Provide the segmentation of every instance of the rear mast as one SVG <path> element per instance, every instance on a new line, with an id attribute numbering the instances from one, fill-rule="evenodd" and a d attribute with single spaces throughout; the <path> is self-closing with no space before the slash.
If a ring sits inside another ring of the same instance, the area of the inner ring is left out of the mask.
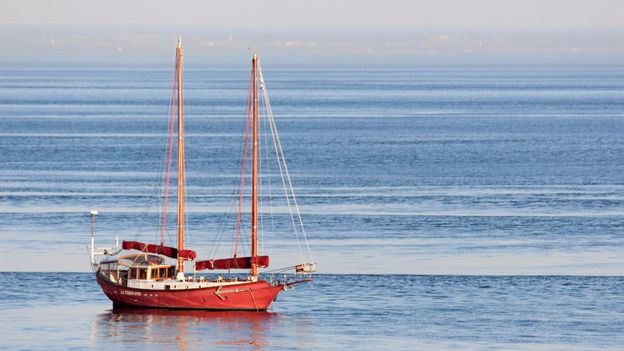
<path id="1" fill-rule="evenodd" d="M 176 49 L 177 86 L 178 114 L 178 202 L 177 225 L 178 223 L 177 237 L 178 243 L 177 248 L 178 252 L 177 263 L 177 279 L 184 280 L 184 259 L 179 255 L 184 249 L 184 229 L 185 211 L 184 207 L 185 201 L 185 183 L 184 128 L 183 98 L 182 73 L 182 62 L 183 58 L 182 49 L 182 41 L 180 36 Z"/>

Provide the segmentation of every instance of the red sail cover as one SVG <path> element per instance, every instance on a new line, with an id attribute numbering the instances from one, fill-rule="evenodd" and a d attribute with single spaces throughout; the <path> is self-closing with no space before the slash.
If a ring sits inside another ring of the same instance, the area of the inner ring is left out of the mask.
<path id="1" fill-rule="evenodd" d="M 184 259 L 190 260 L 194 260 L 195 259 L 197 255 L 196 255 L 195 251 L 187 249 L 184 249 L 179 252 L 179 256 L 183 258 Z"/>
<path id="2" fill-rule="evenodd" d="M 130 250 L 132 249 L 140 251 L 164 255 L 171 258 L 178 258 L 178 252 L 176 248 L 160 245 L 148 244 L 140 242 L 132 241 L 122 241 L 122 248 L 125 250 Z M 189 250 L 185 249 L 180 252 L 180 256 L 184 259 L 192 260 L 196 258 L 196 254 L 193 250 Z"/>
<path id="3" fill-rule="evenodd" d="M 202 270 L 207 269 L 212 270 L 221 269 L 225 270 L 234 269 L 251 269 L 252 260 L 251 257 L 237 257 L 233 258 L 209 260 L 197 261 L 195 265 L 196 270 Z M 269 263 L 269 256 L 257 256 L 254 263 L 256 263 L 258 267 L 268 267 Z"/>

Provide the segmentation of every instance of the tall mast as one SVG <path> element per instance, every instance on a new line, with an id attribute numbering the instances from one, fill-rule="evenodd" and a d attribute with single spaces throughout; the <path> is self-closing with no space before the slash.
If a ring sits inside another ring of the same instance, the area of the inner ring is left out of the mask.
<path id="1" fill-rule="evenodd" d="M 182 71 L 182 61 L 183 57 L 182 52 L 182 43 L 180 38 L 177 44 L 176 50 L 177 64 L 177 90 L 178 94 L 177 98 L 178 102 L 178 206 L 177 221 L 178 227 L 177 236 L 178 244 L 177 249 L 179 254 L 184 248 L 184 221 L 185 185 L 184 187 L 185 182 L 184 129 L 183 98 Z M 178 255 L 177 262 L 177 268 L 178 276 L 183 275 L 184 269 L 184 259 Z"/>
<path id="2" fill-rule="evenodd" d="M 253 164 L 252 171 L 252 219 L 251 242 L 251 277 L 258 277 L 258 267 L 256 261 L 258 254 L 257 232 L 258 218 L 258 90 L 258 80 L 257 76 L 258 58 L 256 54 L 254 54 L 252 60 L 253 84 L 252 91 L 253 89 L 253 155 L 252 160 Z"/>

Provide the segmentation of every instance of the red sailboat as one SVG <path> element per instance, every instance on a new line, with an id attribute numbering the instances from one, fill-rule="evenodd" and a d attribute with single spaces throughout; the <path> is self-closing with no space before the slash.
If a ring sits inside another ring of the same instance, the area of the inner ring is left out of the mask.
<path id="1" fill-rule="evenodd" d="M 269 266 L 269 256 L 258 254 L 258 163 L 259 153 L 258 90 L 262 90 L 282 180 L 289 208 L 294 205 L 296 216 L 291 209 L 290 214 L 294 227 L 297 218 L 303 231 L 298 207 L 275 126 L 257 55 L 253 54 L 247 128 L 252 124 L 251 175 L 251 241 L 250 256 L 237 258 L 235 249 L 233 258 L 197 260 L 195 251 L 185 248 L 185 174 L 184 151 L 184 126 L 182 64 L 182 44 L 180 39 L 176 47 L 176 65 L 174 83 L 174 90 L 177 102 L 177 203 L 177 247 L 164 246 L 167 200 L 165 200 L 161 244 L 151 244 L 135 241 L 123 241 L 121 247 L 117 246 L 116 250 L 94 248 L 93 218 L 97 211 L 92 211 L 92 225 L 91 262 L 97 278 L 97 282 L 115 307 L 138 307 L 184 309 L 266 311 L 282 290 L 286 290 L 296 284 L 311 280 L 310 275 L 316 269 L 310 254 L 309 261 L 290 267 L 292 274 L 276 276 L 260 277 L 259 270 Z M 249 270 L 249 275 L 243 278 L 238 276 L 226 278 L 219 276 L 212 278 L 203 275 L 197 276 L 195 271 L 206 270 L 231 270 L 236 269 Z M 244 160 L 236 237 L 238 241 L 242 206 L 245 162 Z M 173 125 L 175 112 L 172 108 L 171 136 L 167 171 L 170 175 L 173 143 Z M 185 275 L 185 262 L 194 264 L 194 275 Z M 168 194 L 169 174 L 166 185 L 165 199 Z M 98 263 L 95 256 L 104 256 Z"/>

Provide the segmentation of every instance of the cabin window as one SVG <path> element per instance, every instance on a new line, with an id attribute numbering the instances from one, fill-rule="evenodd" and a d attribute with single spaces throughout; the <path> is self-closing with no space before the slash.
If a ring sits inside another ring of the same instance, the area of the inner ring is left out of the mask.
<path id="1" fill-rule="evenodd" d="M 146 280 L 147 278 L 147 269 L 139 269 L 139 279 Z"/>
<path id="2" fill-rule="evenodd" d="M 138 270 L 130 268 L 132 269 L 129 269 L 129 274 L 128 279 L 136 279 L 137 277 L 137 271 Z"/>
<path id="3" fill-rule="evenodd" d="M 167 276 L 167 269 L 165 268 L 159 268 L 159 278 L 161 279 L 165 279 Z"/>

